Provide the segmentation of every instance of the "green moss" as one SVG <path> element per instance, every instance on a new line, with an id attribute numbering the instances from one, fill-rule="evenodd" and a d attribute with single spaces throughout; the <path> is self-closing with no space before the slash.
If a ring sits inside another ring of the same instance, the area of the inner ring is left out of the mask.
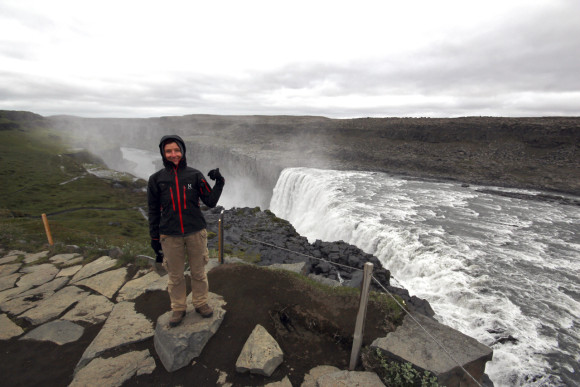
<path id="1" fill-rule="evenodd" d="M 377 304 L 385 313 L 389 318 L 389 320 L 395 325 L 401 325 L 405 314 L 404 310 L 398 305 L 406 306 L 404 301 L 399 296 L 395 295 L 392 297 L 389 295 L 384 293 L 371 291 L 369 295 L 369 299 Z M 396 301 L 392 298 L 394 297 Z"/>

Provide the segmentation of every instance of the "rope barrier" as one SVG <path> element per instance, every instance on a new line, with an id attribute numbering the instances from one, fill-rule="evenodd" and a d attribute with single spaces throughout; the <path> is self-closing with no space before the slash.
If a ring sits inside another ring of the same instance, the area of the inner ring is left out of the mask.
<path id="1" fill-rule="evenodd" d="M 479 387 L 483 387 L 448 351 L 434 336 L 430 334 L 427 330 L 396 298 L 374 275 L 372 278 L 397 304 L 429 337 L 434 342 L 436 343 L 451 360 L 460 367 L 462 371 L 470 377 Z M 275 248 L 277 249 L 304 256 L 308 258 L 317 260 L 329 263 L 333 265 L 342 267 L 354 270 L 363 271 L 363 269 L 361 269 L 338 263 L 327 260 L 323 258 L 320 258 L 294 251 L 281 247 L 246 236 L 245 238 L 252 241 Z"/>

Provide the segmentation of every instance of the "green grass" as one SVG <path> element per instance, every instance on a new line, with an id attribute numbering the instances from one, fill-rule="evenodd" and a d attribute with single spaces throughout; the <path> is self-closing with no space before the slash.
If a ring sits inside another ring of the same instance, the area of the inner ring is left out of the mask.
<path id="1" fill-rule="evenodd" d="M 146 193 L 139 189 L 144 186 L 144 181 L 136 181 L 120 176 L 122 187 L 114 186 L 112 180 L 103 179 L 87 173 L 82 163 L 91 162 L 94 167 L 95 160 L 83 152 L 75 153 L 60 141 L 59 133 L 51 129 L 39 127 L 25 128 L 21 122 L 21 128 L 0 131 L 0 244 L 7 249 L 36 250 L 48 243 L 40 215 L 47 213 L 54 242 L 58 244 L 75 244 L 96 252 L 115 246 L 120 247 L 129 254 L 149 254 L 148 224 L 137 208 L 146 208 Z M 98 210 L 85 208 L 103 208 Z M 73 209 L 77 210 L 58 213 Z"/>

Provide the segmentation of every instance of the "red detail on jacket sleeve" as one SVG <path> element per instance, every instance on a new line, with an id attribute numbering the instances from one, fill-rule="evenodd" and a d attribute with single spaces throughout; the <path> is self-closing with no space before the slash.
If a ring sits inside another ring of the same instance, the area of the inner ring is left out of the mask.
<path id="1" fill-rule="evenodd" d="M 187 187 L 183 186 L 183 193 L 184 205 L 184 209 L 188 208 L 186 206 L 186 188 Z"/>

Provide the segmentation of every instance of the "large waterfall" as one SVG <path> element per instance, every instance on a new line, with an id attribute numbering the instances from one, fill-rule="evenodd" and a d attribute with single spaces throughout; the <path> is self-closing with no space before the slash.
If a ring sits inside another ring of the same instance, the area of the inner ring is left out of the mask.
<path id="1" fill-rule="evenodd" d="M 530 385 L 578 385 L 580 350 L 580 208 L 576 206 L 505 197 L 477 191 L 479 187 L 462 187 L 458 184 L 399 178 L 380 173 L 291 168 L 283 171 L 274 189 L 270 209 L 278 216 L 289 220 L 299 233 L 309 238 L 328 241 L 343 240 L 377 256 L 394 277 L 413 294 L 428 300 L 435 310 L 437 319 L 493 347 L 494 357 L 485 370 L 497 386 Z"/>

